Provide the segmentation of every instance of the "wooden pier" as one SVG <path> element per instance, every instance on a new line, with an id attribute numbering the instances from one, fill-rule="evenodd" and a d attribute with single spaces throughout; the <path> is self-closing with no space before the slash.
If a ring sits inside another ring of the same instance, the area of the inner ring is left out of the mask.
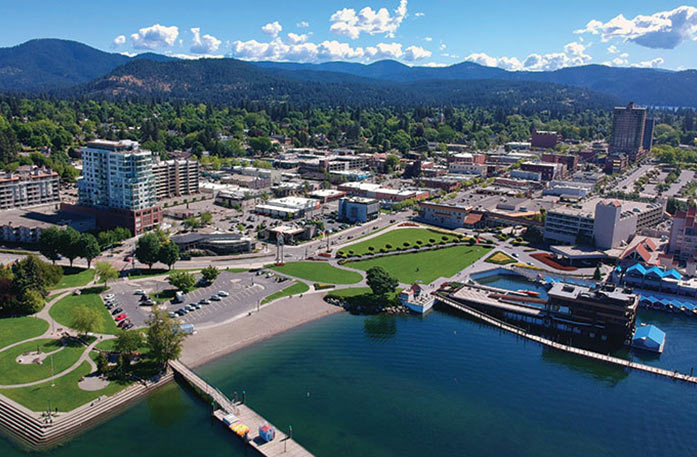
<path id="1" fill-rule="evenodd" d="M 502 321 L 461 303 L 437 294 L 435 299 L 453 308 L 490 324 L 501 329 L 515 334 L 527 339 L 558 350 L 579 355 L 623 367 L 642 371 L 672 379 L 682 381 L 693 384 L 697 384 L 697 377 L 681 373 L 677 371 L 672 371 L 647 365 L 578 348 L 558 343 L 536 335 L 531 334 L 520 328 Z"/>
<path id="2" fill-rule="evenodd" d="M 179 375 L 195 388 L 211 398 L 220 408 L 213 413 L 215 417 L 222 422 L 223 416 L 230 413 L 235 415 L 244 424 L 249 427 L 248 444 L 263 456 L 272 457 L 276 456 L 299 457 L 313 457 L 313 455 L 294 440 L 275 427 L 275 439 L 266 443 L 259 435 L 259 427 L 270 423 L 246 405 L 239 402 L 235 403 L 213 386 L 208 383 L 185 365 L 178 361 L 174 361 L 169 364 L 173 371 Z"/>

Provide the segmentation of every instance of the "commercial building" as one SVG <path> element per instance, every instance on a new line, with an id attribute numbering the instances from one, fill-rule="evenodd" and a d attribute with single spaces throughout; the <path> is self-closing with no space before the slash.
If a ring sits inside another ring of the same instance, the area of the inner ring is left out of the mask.
<path id="1" fill-rule="evenodd" d="M 252 251 L 255 245 L 252 238 L 238 234 L 222 233 L 190 233 L 188 234 L 172 236 L 170 239 L 179 247 L 180 251 L 185 252 L 194 250 L 209 251 L 219 255 L 224 255 L 236 253 L 248 253 Z"/>
<path id="2" fill-rule="evenodd" d="M 338 214 L 339 220 L 346 221 L 352 223 L 359 222 L 363 223 L 377 218 L 379 214 L 380 204 L 378 200 L 374 199 L 358 197 L 352 197 L 350 198 L 343 198 L 339 201 Z"/>
<path id="3" fill-rule="evenodd" d="M 173 159 L 171 160 L 155 162 L 152 167 L 155 178 L 156 199 L 159 200 L 186 195 L 195 194 L 199 192 L 199 165 L 197 161 L 191 160 L 179 160 Z"/>
<path id="4" fill-rule="evenodd" d="M 655 121 L 651 119 L 647 119 L 647 113 L 646 108 L 642 108 L 636 107 L 633 103 L 629 103 L 626 107 L 615 107 L 614 112 L 612 130 L 609 145 L 609 155 L 626 154 L 630 162 L 634 162 L 650 149 L 653 133 Z"/>
<path id="5" fill-rule="evenodd" d="M 281 170 L 262 168 L 254 167 L 236 166 L 231 169 L 225 169 L 237 174 L 262 178 L 268 178 L 272 184 L 277 184 L 281 183 L 282 179 L 282 174 Z"/>
<path id="6" fill-rule="evenodd" d="M 161 207 L 157 206 L 155 178 L 153 170 L 153 154 L 149 151 L 141 150 L 137 142 L 127 141 L 112 141 L 98 140 L 88 143 L 82 151 L 83 165 L 83 172 L 78 181 L 79 202 L 77 206 L 62 204 L 63 210 L 94 215 L 97 219 L 97 225 L 106 228 L 116 226 L 124 226 L 137 235 L 158 225 L 162 219 Z"/>
<path id="7" fill-rule="evenodd" d="M 669 252 L 673 254 L 676 259 L 682 261 L 686 261 L 694 259 L 697 260 L 697 209 L 691 205 L 687 211 L 678 210 L 673 217 L 668 248 Z"/>
<path id="8" fill-rule="evenodd" d="M 542 175 L 540 172 L 521 170 L 511 170 L 509 174 L 511 178 L 529 181 L 534 181 L 538 182 L 542 180 Z"/>
<path id="9" fill-rule="evenodd" d="M 320 204 L 318 200 L 299 197 L 294 197 L 291 196 L 282 198 L 270 200 L 268 202 L 260 204 L 255 207 L 256 212 L 267 216 L 285 219 L 293 219 L 302 217 L 307 213 L 320 208 Z"/>
<path id="10" fill-rule="evenodd" d="M 620 173 L 628 167 L 629 163 L 629 159 L 627 154 L 620 153 L 620 154 L 609 155 L 605 158 L 605 162 L 604 171 L 608 174 L 615 174 Z"/>
<path id="11" fill-rule="evenodd" d="M 57 173 L 49 169 L 29 166 L 19 167 L 17 171 L 0 174 L 0 209 L 5 209 L 27 207 L 60 202 L 60 190 L 59 177 Z"/>
<path id="12" fill-rule="evenodd" d="M 651 203 L 611 200 L 606 201 L 600 198 L 594 198 L 576 205 L 568 206 L 559 206 L 548 210 L 545 218 L 544 237 L 548 242 L 563 244 L 577 244 L 594 245 L 600 249 L 607 249 L 619 247 L 642 229 L 658 225 L 662 219 L 665 205 L 664 201 Z"/>
<path id="13" fill-rule="evenodd" d="M 563 163 L 566 167 L 566 171 L 571 174 L 575 172 L 577 168 L 578 164 L 578 156 L 570 154 L 562 154 L 544 153 L 541 157 L 542 162 L 553 163 Z"/>
<path id="14" fill-rule="evenodd" d="M 346 193 L 338 190 L 332 189 L 319 189 L 310 193 L 310 197 L 318 200 L 322 203 L 326 203 L 330 201 L 336 200 L 345 196 Z"/>
<path id="15" fill-rule="evenodd" d="M 0 220 L 0 241 L 25 244 L 33 244 L 38 242 L 42 230 L 49 227 L 71 227 L 80 232 L 93 231 L 96 227 L 95 218 L 87 215 L 71 214 L 56 210 L 55 204 L 33 207 L 30 212 L 23 209 L 9 209 L 3 210 Z"/>
<path id="16" fill-rule="evenodd" d="M 562 163 L 529 162 L 522 162 L 520 170 L 540 173 L 542 181 L 549 181 L 563 177 L 566 173 L 566 166 Z"/>
<path id="17" fill-rule="evenodd" d="M 449 173 L 466 174 L 472 174 L 486 177 L 488 168 L 485 164 L 481 163 L 477 163 L 457 162 L 454 161 L 449 163 Z"/>
<path id="18" fill-rule="evenodd" d="M 592 190 L 594 186 L 593 184 L 574 181 L 551 181 L 548 188 L 543 191 L 544 196 L 545 195 L 564 196 L 580 198 L 585 198 Z"/>
<path id="19" fill-rule="evenodd" d="M 221 183 L 226 184 L 231 184 L 250 189 L 266 189 L 271 187 L 272 183 L 268 177 L 261 177 L 245 175 L 235 173 L 221 178 Z"/>
<path id="20" fill-rule="evenodd" d="M 351 183 L 344 183 L 338 186 L 338 190 L 345 192 L 349 195 L 371 198 L 388 201 L 397 202 L 409 199 L 421 199 L 429 197 L 429 192 L 421 189 L 395 189 L 382 187 L 378 184 L 368 183 L 361 183 L 353 182 Z"/>
<path id="21" fill-rule="evenodd" d="M 533 128 L 530 143 L 532 148 L 545 149 L 551 149 L 561 142 L 561 136 L 557 132 L 551 131 L 539 131 Z"/>

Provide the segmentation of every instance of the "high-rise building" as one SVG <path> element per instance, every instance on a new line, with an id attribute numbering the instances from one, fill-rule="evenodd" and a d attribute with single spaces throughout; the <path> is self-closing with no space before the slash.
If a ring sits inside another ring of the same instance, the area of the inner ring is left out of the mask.
<path id="1" fill-rule="evenodd" d="M 677 210 L 673 218 L 670 234 L 669 247 L 669 252 L 673 253 L 676 259 L 684 261 L 697 259 L 697 210 L 694 206 L 690 206 L 687 211 Z"/>
<path id="2" fill-rule="evenodd" d="M 614 112 L 612 131 L 609 144 L 609 153 L 612 157 L 623 153 L 627 155 L 630 161 L 635 161 L 642 156 L 645 151 L 645 144 L 650 143 L 651 140 L 645 138 L 645 132 L 647 121 L 647 112 L 645 108 L 637 108 L 633 103 L 629 103 L 626 107 L 615 107 Z M 651 135 L 654 129 L 651 128 Z"/>
<path id="3" fill-rule="evenodd" d="M 90 142 L 82 151 L 83 167 L 83 175 L 78 181 L 78 191 L 79 201 L 78 206 L 71 209 L 96 214 L 99 227 L 123 226 L 132 230 L 135 235 L 156 226 L 161 220 L 161 210 L 156 204 L 155 177 L 153 171 L 153 152 L 140 149 L 137 142 L 127 141 L 110 141 L 98 140 Z"/>
<path id="4" fill-rule="evenodd" d="M 57 173 L 50 169 L 27 166 L 22 166 L 15 172 L 10 172 L 0 175 L 0 209 L 5 209 L 34 206 L 60 202 L 59 190 L 60 191 L 59 177 Z"/>
<path id="5" fill-rule="evenodd" d="M 153 164 L 153 171 L 155 178 L 156 196 L 157 200 L 198 193 L 199 189 L 199 165 L 197 161 L 191 160 L 176 160 L 161 161 Z"/>

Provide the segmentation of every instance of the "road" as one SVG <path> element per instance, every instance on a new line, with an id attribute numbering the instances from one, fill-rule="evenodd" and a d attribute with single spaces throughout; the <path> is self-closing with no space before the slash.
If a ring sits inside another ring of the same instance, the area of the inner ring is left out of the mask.
<path id="1" fill-rule="evenodd" d="M 673 183 L 672 183 L 670 187 L 663 195 L 667 197 L 673 197 L 680 194 L 681 189 L 687 184 L 695 178 L 695 171 L 689 170 L 682 170 L 680 177 Z"/>
<path id="2" fill-rule="evenodd" d="M 633 171 L 628 175 L 621 180 L 619 182 L 614 190 L 630 193 L 634 191 L 634 182 L 640 178 L 648 173 L 655 165 L 646 164 L 648 165 L 643 165 Z"/>

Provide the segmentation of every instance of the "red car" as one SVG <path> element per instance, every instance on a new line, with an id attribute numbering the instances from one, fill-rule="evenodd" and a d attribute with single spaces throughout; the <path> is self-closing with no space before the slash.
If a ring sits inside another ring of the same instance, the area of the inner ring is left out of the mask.
<path id="1" fill-rule="evenodd" d="M 115 317 L 115 321 L 117 322 L 122 321 L 122 320 L 127 318 L 127 314 L 123 313 Z"/>

